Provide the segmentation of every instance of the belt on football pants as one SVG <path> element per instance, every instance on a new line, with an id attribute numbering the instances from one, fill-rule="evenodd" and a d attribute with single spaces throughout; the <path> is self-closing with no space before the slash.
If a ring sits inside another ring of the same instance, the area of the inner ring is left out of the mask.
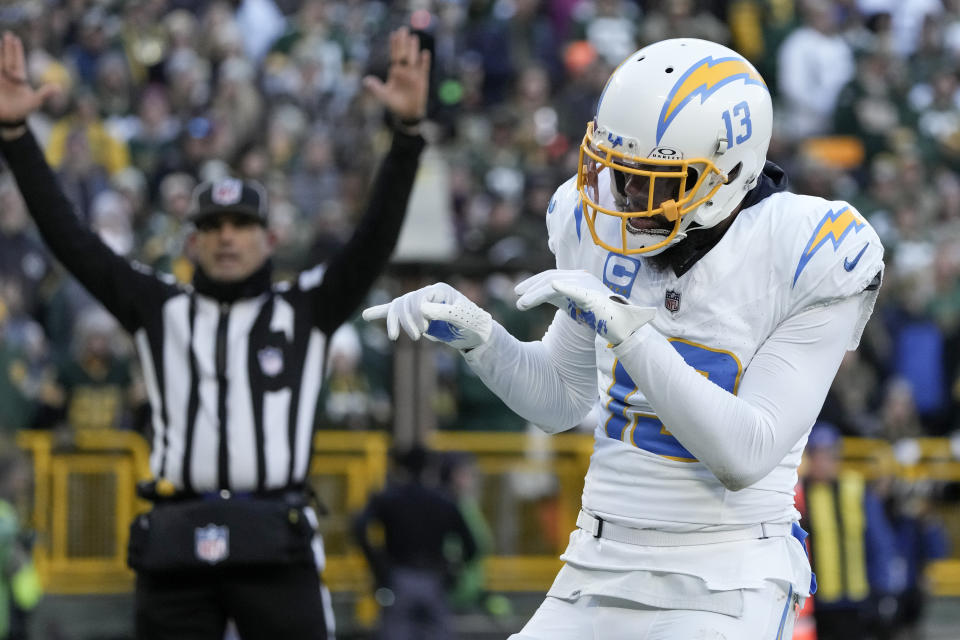
<path id="1" fill-rule="evenodd" d="M 731 530 L 703 532 L 672 532 L 650 529 L 639 529 L 615 524 L 588 513 L 581 509 L 576 522 L 577 526 L 597 538 L 641 546 L 684 546 L 721 543 L 726 542 L 787 536 L 791 535 L 791 523 L 764 523 Z"/>

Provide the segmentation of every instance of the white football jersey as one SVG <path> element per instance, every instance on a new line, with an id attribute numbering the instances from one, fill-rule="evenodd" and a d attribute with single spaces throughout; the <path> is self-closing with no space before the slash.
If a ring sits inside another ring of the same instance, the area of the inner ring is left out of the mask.
<path id="1" fill-rule="evenodd" d="M 648 259 L 609 252 L 594 243 L 584 220 L 575 178 L 562 185 L 553 196 L 547 215 L 550 246 L 559 269 L 585 269 L 600 278 L 610 289 L 636 305 L 658 308 L 651 325 L 671 342 L 687 363 L 717 385 L 734 394 L 756 351 L 781 322 L 799 312 L 864 292 L 882 270 L 883 247 L 872 227 L 848 203 L 783 192 L 774 193 L 742 211 L 720 241 L 682 276 L 650 266 Z M 629 526 L 674 531 L 732 528 L 762 522 L 788 522 L 796 520 L 793 491 L 805 438 L 800 439 L 772 472 L 745 490 L 730 491 L 678 441 L 661 421 L 603 339 L 596 338 L 600 421 L 595 430 L 595 445 L 582 498 L 585 509 Z M 597 233 L 610 244 L 618 244 L 619 220 L 602 214 L 597 221 Z M 848 348 L 854 349 L 872 308 L 872 295 L 865 298 L 859 327 Z"/>

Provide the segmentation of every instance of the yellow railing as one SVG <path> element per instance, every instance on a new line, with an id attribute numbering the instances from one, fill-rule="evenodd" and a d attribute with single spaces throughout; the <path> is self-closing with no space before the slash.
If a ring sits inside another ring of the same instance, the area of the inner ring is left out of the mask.
<path id="1" fill-rule="evenodd" d="M 34 484 L 31 526 L 36 530 L 35 561 L 48 592 L 65 594 L 129 592 L 134 576 L 126 567 L 127 528 L 136 513 L 149 509 L 149 504 L 135 497 L 135 482 L 149 478 L 147 442 L 132 432 L 78 432 L 70 442 L 64 442 L 47 432 L 22 432 L 17 441 L 33 461 Z M 558 558 L 573 527 L 593 443 L 590 434 L 543 436 L 522 434 L 438 432 L 428 444 L 438 452 L 466 452 L 472 455 L 479 473 L 481 505 L 494 531 L 496 554 L 487 559 L 488 587 L 495 591 L 546 591 L 560 564 Z M 370 579 L 366 564 L 350 537 L 350 519 L 363 507 L 369 495 L 382 487 L 386 478 L 389 441 L 385 434 L 366 432 L 319 432 L 315 438 L 310 481 L 328 511 L 320 520 L 328 561 L 324 576 L 332 590 L 369 593 Z M 890 444 L 875 440 L 848 438 L 844 440 L 843 464 L 873 478 L 890 472 L 909 479 L 960 480 L 960 463 L 952 459 L 947 440 L 930 438 L 917 441 L 912 464 L 898 464 Z M 937 561 L 928 571 L 936 594 L 960 596 L 960 559 Z"/>
<path id="2" fill-rule="evenodd" d="M 88 431 L 76 433 L 68 443 L 48 432 L 20 432 L 17 437 L 18 444 L 31 457 L 34 473 L 34 486 L 31 524 L 38 535 L 34 556 L 36 566 L 48 591 L 65 594 L 122 592 L 131 589 L 133 575 L 126 569 L 126 548 L 129 524 L 136 513 L 147 509 L 149 505 L 135 496 L 135 485 L 140 480 L 149 478 L 147 443 L 136 434 L 129 432 Z"/>

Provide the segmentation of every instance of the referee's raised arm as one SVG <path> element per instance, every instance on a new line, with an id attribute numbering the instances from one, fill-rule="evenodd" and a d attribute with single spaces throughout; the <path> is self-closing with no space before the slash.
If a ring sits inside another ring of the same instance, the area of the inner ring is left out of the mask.
<path id="1" fill-rule="evenodd" d="M 57 86 L 48 84 L 35 89 L 28 83 L 23 45 L 19 38 L 5 31 L 0 45 L 0 149 L 42 237 L 53 254 L 78 281 L 115 316 L 124 328 L 132 332 L 145 323 L 145 313 L 141 303 L 147 300 L 159 301 L 172 289 L 171 285 L 156 278 L 147 269 L 138 269 L 116 254 L 90 229 L 81 223 L 26 123 L 28 116 L 59 90 Z M 139 295 L 130 295 L 135 290 Z"/>
<path id="2" fill-rule="evenodd" d="M 400 233 L 424 142 L 419 130 L 426 112 L 431 62 L 429 51 L 421 48 L 418 36 L 400 28 L 390 37 L 390 65 L 385 83 L 372 76 L 364 77 L 364 86 L 388 109 L 395 134 L 390 150 L 381 162 L 367 200 L 365 211 L 348 243 L 335 255 L 327 266 L 323 281 L 314 294 L 314 305 L 318 328 L 329 334 L 356 311 L 393 253 Z"/>

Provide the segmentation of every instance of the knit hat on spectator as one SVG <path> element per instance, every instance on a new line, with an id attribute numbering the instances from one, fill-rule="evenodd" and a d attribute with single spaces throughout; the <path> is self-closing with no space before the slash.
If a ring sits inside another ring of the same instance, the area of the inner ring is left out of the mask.
<path id="1" fill-rule="evenodd" d="M 827 448 L 834 448 L 841 441 L 841 434 L 837 427 L 830 422 L 819 420 L 814 425 L 809 436 L 807 443 L 807 448 L 811 450 Z"/>
<path id="2" fill-rule="evenodd" d="M 188 219 L 195 224 L 202 220 L 225 214 L 248 216 L 263 226 L 267 226 L 268 222 L 267 196 L 265 188 L 259 182 L 228 177 L 212 181 L 203 182 L 194 189 L 192 200 L 191 212 Z"/>

